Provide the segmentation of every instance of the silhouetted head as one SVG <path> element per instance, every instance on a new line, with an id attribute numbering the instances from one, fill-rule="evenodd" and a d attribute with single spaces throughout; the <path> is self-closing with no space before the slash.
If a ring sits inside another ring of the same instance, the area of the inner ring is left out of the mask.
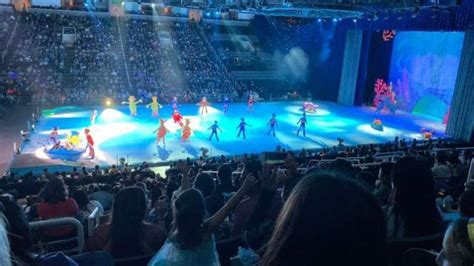
<path id="1" fill-rule="evenodd" d="M 378 266 L 387 264 L 386 226 L 383 213 L 375 198 L 356 183 L 346 178 L 338 178 L 325 174 L 317 174 L 307 176 L 297 183 L 284 205 L 280 213 L 260 265 L 315 265 L 319 262 L 323 264 L 328 262 L 332 265 L 361 265 Z"/>

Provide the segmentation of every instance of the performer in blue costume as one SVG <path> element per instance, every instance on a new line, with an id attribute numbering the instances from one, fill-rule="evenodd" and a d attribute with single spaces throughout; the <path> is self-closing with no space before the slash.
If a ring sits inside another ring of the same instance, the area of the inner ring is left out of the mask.
<path id="1" fill-rule="evenodd" d="M 276 118 L 276 114 L 272 114 L 272 118 L 268 121 L 267 126 L 270 126 L 270 128 L 267 134 L 268 135 L 270 135 L 271 132 L 274 137 L 275 137 L 275 128 L 277 125 L 278 124 Z"/>
<path id="2" fill-rule="evenodd" d="M 241 118 L 241 121 L 237 127 L 239 130 L 237 137 L 239 138 L 241 134 L 243 135 L 243 139 L 246 139 L 246 134 L 245 127 L 247 126 L 251 126 L 245 122 L 244 118 Z"/>
<path id="3" fill-rule="evenodd" d="M 306 114 L 307 113 L 303 112 L 303 116 L 301 117 L 297 123 L 298 126 L 299 124 L 299 127 L 297 131 L 297 135 L 298 137 L 301 129 L 303 132 L 303 136 L 306 136 L 306 132 L 305 129 L 307 122 Z"/>
<path id="4" fill-rule="evenodd" d="M 213 125 L 211 127 L 207 128 L 212 131 L 210 136 L 209 139 L 211 141 L 213 136 L 215 135 L 215 136 L 218 142 L 219 140 L 219 138 L 217 132 L 218 130 L 222 132 L 222 131 L 218 125 L 216 124 L 219 122 L 215 121 Z"/>

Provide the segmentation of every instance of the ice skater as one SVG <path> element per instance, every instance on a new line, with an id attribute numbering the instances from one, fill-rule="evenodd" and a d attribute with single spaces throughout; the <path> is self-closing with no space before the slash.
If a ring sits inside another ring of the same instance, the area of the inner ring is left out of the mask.
<path id="1" fill-rule="evenodd" d="M 94 159 L 95 158 L 94 141 L 91 135 L 90 134 L 90 129 L 86 128 L 85 130 L 84 128 L 84 132 L 86 136 L 87 144 L 87 148 L 89 149 L 89 153 L 90 159 Z"/>
<path id="2" fill-rule="evenodd" d="M 190 126 L 190 121 L 189 119 L 185 119 L 185 123 L 183 127 L 182 128 L 182 134 L 181 141 L 183 142 L 187 142 L 189 139 L 192 133 L 192 130 Z"/>
<path id="3" fill-rule="evenodd" d="M 251 94 L 248 98 L 247 105 L 247 110 L 249 113 L 253 113 L 254 109 L 253 110 L 254 101 L 253 97 Z"/>
<path id="4" fill-rule="evenodd" d="M 212 131 L 210 136 L 209 139 L 211 142 L 212 140 L 212 138 L 215 134 L 215 136 L 218 142 L 219 140 L 219 138 L 217 133 L 218 129 L 222 134 L 222 131 L 220 127 L 218 126 L 218 122 L 216 121 L 214 121 L 214 124 L 209 127 L 209 128 L 207 129 Z"/>
<path id="5" fill-rule="evenodd" d="M 306 114 L 307 113 L 303 112 L 303 116 L 301 117 L 297 123 L 298 126 L 299 124 L 299 127 L 297 131 L 297 135 L 298 137 L 301 129 L 303 133 L 303 136 L 306 136 L 306 132 L 305 129 L 307 122 Z"/>
<path id="6" fill-rule="evenodd" d="M 174 97 L 173 98 L 171 102 L 171 104 L 173 111 L 177 111 L 178 109 L 178 100 L 176 96 Z"/>
<path id="7" fill-rule="evenodd" d="M 229 98 L 226 96 L 225 95 L 224 100 L 223 111 L 225 115 L 227 115 L 229 102 Z"/>
<path id="8" fill-rule="evenodd" d="M 91 125 L 95 124 L 96 119 L 98 114 L 98 111 L 96 110 L 94 110 L 91 115 L 90 120 Z"/>
<path id="9" fill-rule="evenodd" d="M 245 132 L 246 126 L 251 126 L 245 122 L 244 118 L 241 118 L 241 121 L 237 127 L 237 129 L 239 129 L 237 136 L 238 139 L 242 133 L 243 137 L 243 139 L 246 139 L 246 130 Z"/>
<path id="10" fill-rule="evenodd" d="M 163 148 L 165 148 L 165 136 L 169 131 L 165 126 L 165 120 L 161 119 L 160 120 L 160 124 L 158 128 L 152 133 L 157 133 L 156 140 L 156 144 L 159 145 L 159 143 L 161 140 L 163 144 Z"/>
<path id="11" fill-rule="evenodd" d="M 182 121 L 183 117 L 179 112 L 178 110 L 174 110 L 173 114 L 172 115 L 172 116 L 174 123 L 178 123 L 181 127 L 183 127 L 183 123 Z"/>
<path id="12" fill-rule="evenodd" d="M 152 113 L 152 117 L 159 117 L 159 109 L 163 106 L 158 103 L 158 97 L 156 96 L 152 96 L 152 102 L 146 105 L 147 108 L 150 108 L 151 106 Z"/>
<path id="13" fill-rule="evenodd" d="M 208 106 L 210 105 L 209 102 L 208 102 L 206 97 L 203 97 L 199 103 L 197 104 L 200 106 L 200 110 L 201 116 L 204 115 L 204 111 L 207 115 L 208 111 Z"/>
<path id="14" fill-rule="evenodd" d="M 128 104 L 129 106 L 130 116 L 137 116 L 137 103 L 142 103 L 142 100 L 139 100 L 137 101 L 135 96 L 131 95 L 130 97 L 129 95 L 128 101 L 123 101 L 122 104 Z"/>
<path id="15" fill-rule="evenodd" d="M 272 116 L 272 118 L 268 121 L 267 126 L 271 127 L 270 128 L 267 134 L 268 135 L 270 135 L 271 132 L 274 137 L 275 137 L 275 127 L 276 127 L 278 123 L 277 124 L 276 114 L 273 113 Z"/>
<path id="16" fill-rule="evenodd" d="M 58 142 L 58 135 L 59 137 L 58 127 L 55 126 L 49 134 L 47 140 L 48 144 L 51 140 L 53 144 L 57 144 Z"/>

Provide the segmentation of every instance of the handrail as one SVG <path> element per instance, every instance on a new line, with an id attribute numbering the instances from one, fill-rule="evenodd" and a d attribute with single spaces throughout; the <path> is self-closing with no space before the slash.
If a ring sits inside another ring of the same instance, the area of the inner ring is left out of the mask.
<path id="1" fill-rule="evenodd" d="M 84 248 L 84 234 L 83 227 L 79 220 L 71 217 L 63 217 L 61 218 L 57 218 L 30 222 L 29 225 L 31 229 L 46 228 L 44 227 L 62 226 L 67 225 L 74 226 L 76 230 L 77 236 L 73 238 L 47 242 L 46 245 L 65 243 L 69 242 L 73 240 L 77 239 L 78 247 L 62 251 L 65 253 L 76 253 L 74 252 L 81 253 Z"/>
<path id="2" fill-rule="evenodd" d="M 93 235 L 94 230 L 99 223 L 100 221 L 100 209 L 99 207 L 95 207 L 95 208 L 92 212 L 87 218 L 87 232 L 89 237 Z"/>

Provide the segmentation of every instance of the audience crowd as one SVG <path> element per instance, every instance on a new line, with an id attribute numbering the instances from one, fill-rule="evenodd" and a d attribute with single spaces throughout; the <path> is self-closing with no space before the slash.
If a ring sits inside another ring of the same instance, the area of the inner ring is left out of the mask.
<path id="1" fill-rule="evenodd" d="M 118 20 L 107 17 L 93 17 L 51 13 L 30 13 L 8 14 L 0 19 L 2 30 L 0 34 L 0 48 L 5 46 L 14 24 L 18 24 L 16 33 L 12 35 L 15 45 L 10 47 L 1 63 L 0 83 L 1 101 L 8 103 L 21 101 L 44 106 L 67 104 L 99 104 L 107 97 L 119 102 L 126 100 L 131 94 L 146 102 L 150 101 L 152 96 L 159 96 L 159 102 L 170 102 L 176 95 L 180 102 L 198 102 L 204 95 L 211 101 L 223 101 L 226 97 L 231 101 L 245 101 L 249 91 L 256 91 L 262 98 L 266 92 L 263 87 L 275 84 L 238 81 L 222 62 L 214 47 L 210 43 L 200 24 L 183 20 L 169 20 L 157 21 L 130 18 Z M 75 29 L 76 39 L 73 47 L 63 43 L 63 29 Z M 277 98 L 274 91 L 272 97 Z"/>
<path id="2" fill-rule="evenodd" d="M 39 243 L 70 237 L 78 233 L 71 227 L 54 227 L 38 231 L 29 228 L 28 221 L 45 220 L 60 217 L 75 217 L 88 229 L 88 218 L 92 212 L 99 212 L 100 221 L 90 232 L 84 229 L 85 254 L 62 258 L 76 260 L 101 260 L 105 253 L 111 261 L 134 257 L 131 265 L 234 265 L 235 261 L 263 265 L 312 265 L 316 262 L 328 262 L 332 265 L 400 265 L 404 252 L 397 253 L 396 244 L 406 240 L 434 238 L 434 246 L 426 244 L 426 248 L 442 250 L 436 260 L 454 263 L 448 265 L 473 265 L 474 249 L 469 241 L 469 220 L 474 214 L 474 185 L 466 178 L 473 151 L 468 148 L 455 149 L 460 145 L 442 140 L 421 142 L 398 140 L 379 145 L 344 146 L 343 142 L 330 149 L 294 153 L 277 148 L 277 152 L 258 156 L 253 154 L 230 158 L 223 157 L 173 162 L 163 175 L 154 173 L 147 163 L 134 167 L 113 165 L 109 168 L 79 169 L 73 168 L 71 172 L 50 172 L 45 168 L 42 175 L 6 176 L 0 182 L 2 211 L 9 236 L 12 260 L 18 263 L 31 261 L 31 254 L 58 251 L 52 247 L 46 248 Z M 437 176 L 440 167 L 447 168 L 448 175 Z M 44 255 L 34 259 L 47 261 L 51 258 Z"/>

